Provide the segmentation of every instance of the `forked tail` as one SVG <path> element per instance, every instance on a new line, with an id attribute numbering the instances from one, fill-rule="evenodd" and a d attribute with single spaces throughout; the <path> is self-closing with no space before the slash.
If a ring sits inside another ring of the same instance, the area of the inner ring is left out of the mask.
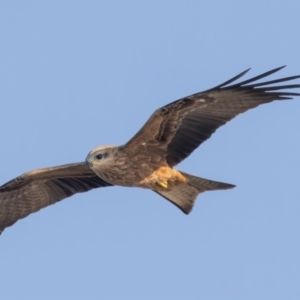
<path id="1" fill-rule="evenodd" d="M 205 179 L 191 175 L 181 172 L 188 180 L 185 184 L 182 184 L 175 187 L 170 191 L 158 191 L 160 192 L 154 191 L 175 205 L 185 213 L 185 214 L 189 214 L 193 207 L 195 201 L 198 195 L 199 194 L 206 191 L 219 190 L 224 190 L 229 189 L 235 187 L 235 185 Z"/>

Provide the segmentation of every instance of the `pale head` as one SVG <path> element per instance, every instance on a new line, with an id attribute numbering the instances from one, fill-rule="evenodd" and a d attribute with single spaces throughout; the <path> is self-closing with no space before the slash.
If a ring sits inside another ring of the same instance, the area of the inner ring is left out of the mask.
<path id="1" fill-rule="evenodd" d="M 107 164 L 114 161 L 115 154 L 118 150 L 118 147 L 114 146 L 100 146 L 96 148 L 95 148 L 89 152 L 87 156 L 86 161 L 89 166 L 91 169 L 99 167 L 102 165 Z"/>

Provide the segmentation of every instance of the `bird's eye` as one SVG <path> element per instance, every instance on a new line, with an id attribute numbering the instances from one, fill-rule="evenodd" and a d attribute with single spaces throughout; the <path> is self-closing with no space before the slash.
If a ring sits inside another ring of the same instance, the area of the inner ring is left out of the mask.
<path id="1" fill-rule="evenodd" d="M 103 155 L 101 154 L 97 154 L 96 157 L 96 159 L 101 160 L 103 157 Z"/>

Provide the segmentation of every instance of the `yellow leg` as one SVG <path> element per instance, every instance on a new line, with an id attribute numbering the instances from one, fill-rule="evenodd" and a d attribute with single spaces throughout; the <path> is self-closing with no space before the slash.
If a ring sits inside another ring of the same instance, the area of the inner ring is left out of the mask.
<path id="1" fill-rule="evenodd" d="M 163 181 L 157 181 L 156 184 L 161 187 L 166 188 L 168 188 L 168 182 L 165 180 L 161 180 Z"/>

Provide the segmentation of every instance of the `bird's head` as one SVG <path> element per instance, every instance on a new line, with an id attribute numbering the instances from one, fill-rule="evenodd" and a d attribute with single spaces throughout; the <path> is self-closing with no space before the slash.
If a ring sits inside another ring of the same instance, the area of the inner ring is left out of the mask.
<path id="1" fill-rule="evenodd" d="M 100 146 L 90 151 L 88 155 L 87 156 L 86 161 L 90 168 L 93 169 L 104 165 L 105 164 L 109 164 L 110 161 L 113 161 L 114 156 L 117 151 L 118 151 L 118 147 L 114 146 Z"/>

